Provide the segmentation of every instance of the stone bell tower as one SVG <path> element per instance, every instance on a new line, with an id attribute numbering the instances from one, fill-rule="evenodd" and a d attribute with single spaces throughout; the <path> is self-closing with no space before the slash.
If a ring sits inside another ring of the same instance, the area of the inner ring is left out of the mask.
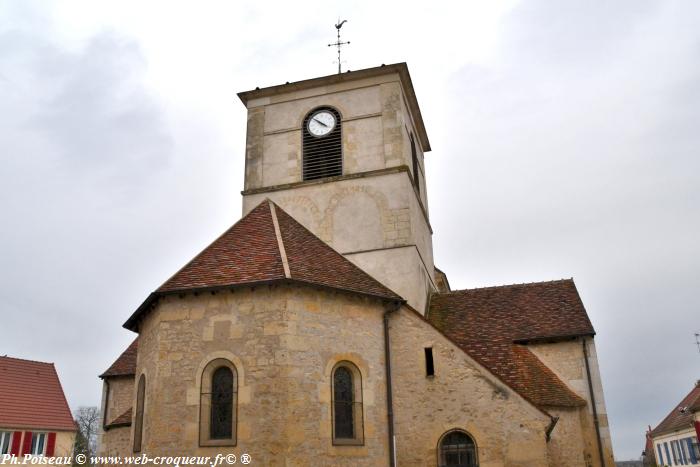
<path id="1" fill-rule="evenodd" d="M 437 289 L 424 172 L 424 153 L 431 149 L 406 63 L 399 63 L 242 92 L 237 94 L 248 109 L 243 216 L 268 197 L 340 253 L 407 300 L 409 305 L 421 313 L 425 312 L 428 294 Z"/>

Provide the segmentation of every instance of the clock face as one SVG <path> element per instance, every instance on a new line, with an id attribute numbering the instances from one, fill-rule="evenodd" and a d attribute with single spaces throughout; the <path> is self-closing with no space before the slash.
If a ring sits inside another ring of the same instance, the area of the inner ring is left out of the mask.
<path id="1" fill-rule="evenodd" d="M 322 110 L 313 114 L 309 120 L 307 125 L 310 133 L 315 136 L 318 137 L 324 136 L 330 133 L 334 128 L 336 124 L 335 116 L 330 111 Z"/>

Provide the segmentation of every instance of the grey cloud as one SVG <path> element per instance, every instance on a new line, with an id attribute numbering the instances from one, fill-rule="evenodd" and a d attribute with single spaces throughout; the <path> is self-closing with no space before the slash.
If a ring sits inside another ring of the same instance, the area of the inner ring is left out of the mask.
<path id="1" fill-rule="evenodd" d="M 700 75 L 700 61 L 687 59 L 697 54 L 700 34 L 690 28 L 692 12 L 640 2 L 607 4 L 603 9 L 564 2 L 524 2 L 509 18 L 497 66 L 467 66 L 452 78 L 448 92 L 454 97 L 446 113 L 461 116 L 450 129 L 449 145 L 430 157 L 449 158 L 436 164 L 431 181 L 437 264 L 450 275 L 451 284 L 461 287 L 574 277 L 598 332 L 598 347 L 616 455 L 621 459 L 638 457 L 643 447 L 645 426 L 657 424 L 697 379 L 697 351 L 692 345 L 692 333 L 700 327 L 694 295 L 700 286 L 700 226 L 699 139 L 700 93 L 694 85 Z M 449 210 L 449 217 L 435 205 L 449 204 L 457 186 L 461 208 Z"/>
<path id="2" fill-rule="evenodd" d="M 2 169 L 0 173 L 2 268 L 0 275 L 0 306 L 4 332 L 1 352 L 21 357 L 56 362 L 70 401 L 82 405 L 98 402 L 100 391 L 96 375 L 105 364 L 105 353 L 114 354 L 130 337 L 125 333 L 119 337 L 119 325 L 138 298 L 127 293 L 115 294 L 114 290 L 138 280 L 142 273 L 127 264 L 145 253 L 150 236 L 147 222 L 160 218 L 149 209 L 158 193 L 148 181 L 156 181 L 171 169 L 173 142 L 158 101 L 141 83 L 146 64 L 137 45 L 115 33 L 106 32 L 93 37 L 79 50 L 62 49 L 52 38 L 50 28 L 31 27 L 36 21 L 22 13 L 15 23 L 24 28 L 0 27 L 0 81 Z M 133 236 L 141 235 L 142 244 L 130 242 Z"/>

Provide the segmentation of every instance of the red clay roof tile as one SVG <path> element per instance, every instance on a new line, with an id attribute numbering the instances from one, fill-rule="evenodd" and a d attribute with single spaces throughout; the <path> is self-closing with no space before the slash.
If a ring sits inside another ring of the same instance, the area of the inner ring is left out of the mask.
<path id="1" fill-rule="evenodd" d="M 123 326 L 128 329 L 136 331 L 138 319 L 160 295 L 200 289 L 207 289 L 283 281 L 303 283 L 332 288 L 394 301 L 402 301 L 403 299 L 342 256 L 304 227 L 271 201 L 265 200 L 235 224 L 149 296 Z M 273 208 L 278 221 L 280 234 L 278 238 L 273 218 Z M 290 274 L 286 273 L 282 253 L 285 250 Z"/>
<path id="2" fill-rule="evenodd" d="M 657 427 L 652 430 L 651 436 L 655 437 L 667 433 L 683 429 L 694 427 L 694 410 L 700 409 L 700 380 L 690 392 L 661 422 Z"/>
<path id="3" fill-rule="evenodd" d="M 132 417 L 132 408 L 130 407 L 129 409 L 117 417 L 105 426 L 106 430 L 107 429 L 131 425 Z"/>
<path id="4" fill-rule="evenodd" d="M 593 335 L 594 331 L 572 280 L 556 281 L 465 290 L 436 294 L 431 299 L 428 321 L 465 350 L 469 354 L 527 399 L 540 408 L 581 406 L 586 402 L 569 388 L 521 342 L 534 340 Z"/>
<path id="5" fill-rule="evenodd" d="M 100 375 L 100 378 L 123 376 L 131 376 L 135 375 L 138 346 L 138 336 L 117 359 L 104 373 Z"/>
<path id="6" fill-rule="evenodd" d="M 7 428 L 27 428 L 51 430 L 64 430 L 75 431 L 76 427 L 57 374 L 53 364 L 20 359 L 3 356 L 0 360 L 0 427 Z"/>

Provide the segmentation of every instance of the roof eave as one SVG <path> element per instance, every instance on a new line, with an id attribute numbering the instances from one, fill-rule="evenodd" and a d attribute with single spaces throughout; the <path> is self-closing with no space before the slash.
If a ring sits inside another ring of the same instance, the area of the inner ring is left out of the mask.
<path id="1" fill-rule="evenodd" d="M 672 434 L 687 430 L 694 430 L 695 428 L 693 422 L 690 422 L 687 426 L 683 427 L 677 427 L 668 429 L 664 429 L 660 431 L 652 430 L 649 435 L 653 438 L 660 436 Z"/>
<path id="2" fill-rule="evenodd" d="M 136 375 L 133 373 L 127 373 L 109 374 L 106 372 L 102 374 L 97 377 L 103 380 L 110 378 L 118 378 L 122 377 L 127 378 L 132 378 Z"/>
<path id="3" fill-rule="evenodd" d="M 197 293 L 216 292 L 224 290 L 228 290 L 279 284 L 299 284 L 331 290 L 360 295 L 381 300 L 383 301 L 403 304 L 407 302 L 402 297 L 377 294 L 344 288 L 331 286 L 323 284 L 291 278 L 282 278 L 278 279 L 266 280 L 225 285 L 194 287 L 152 292 L 123 325 L 124 328 L 138 333 L 138 321 L 150 308 L 154 307 L 158 299 L 165 296 L 188 293 Z M 104 379 L 104 374 L 99 377 Z"/>
<path id="4" fill-rule="evenodd" d="M 109 431 L 111 429 L 123 427 L 129 427 L 133 424 L 129 421 L 130 422 L 115 423 L 111 423 L 103 427 L 105 431 Z"/>
<path id="5" fill-rule="evenodd" d="M 532 344 L 552 342 L 558 342 L 570 340 L 575 339 L 581 337 L 593 337 L 597 334 L 593 330 L 592 331 L 579 333 L 558 335 L 541 336 L 529 338 L 523 338 L 515 339 L 512 343 L 521 344 Z"/>
<path id="6" fill-rule="evenodd" d="M 431 152 L 430 144 L 408 68 L 406 62 L 400 62 L 392 64 L 324 76 L 251 90 L 236 93 L 243 104 L 247 106 L 250 100 L 259 98 L 268 97 L 285 93 L 309 89 L 316 87 L 393 73 L 399 73 L 411 113 L 414 117 L 416 127 L 423 152 Z"/>

